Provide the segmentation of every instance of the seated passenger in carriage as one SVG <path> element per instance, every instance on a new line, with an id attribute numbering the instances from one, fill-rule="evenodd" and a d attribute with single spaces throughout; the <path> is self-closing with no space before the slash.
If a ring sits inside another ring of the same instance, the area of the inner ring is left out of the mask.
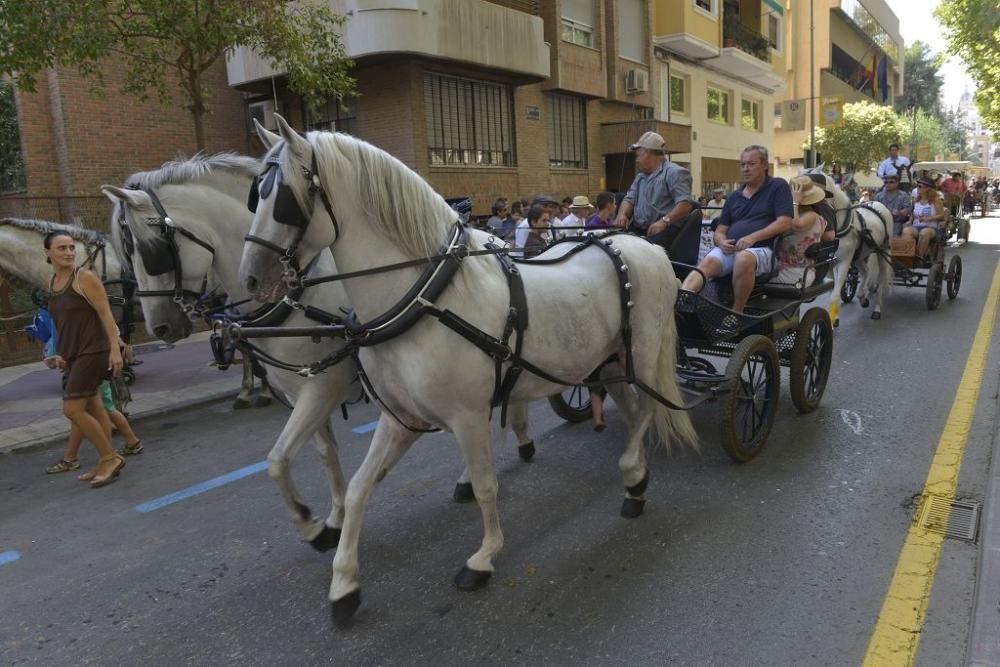
<path id="1" fill-rule="evenodd" d="M 902 234 L 903 239 L 917 239 L 917 254 L 922 257 L 927 255 L 930 243 L 938 234 L 937 230 L 946 220 L 946 213 L 944 204 L 934 187 L 934 181 L 922 177 L 918 182 L 918 195 L 913 205 L 913 211 L 912 222 L 903 227 Z"/>
<path id="2" fill-rule="evenodd" d="M 883 204 L 889 209 L 893 219 L 893 236 L 898 237 L 902 232 L 903 226 L 910 221 L 912 204 L 910 196 L 899 187 L 899 177 L 895 175 L 888 175 L 883 178 L 884 187 L 875 197 L 875 201 Z"/>
<path id="3" fill-rule="evenodd" d="M 825 207 L 825 191 L 808 176 L 804 175 L 793 178 L 790 182 L 794 213 L 789 232 L 782 235 L 778 243 L 777 274 L 770 282 L 804 287 L 812 284 L 816 277 L 816 272 L 813 268 L 814 262 L 807 254 L 808 247 L 823 240 L 832 240 L 835 235 L 833 230 L 827 231 L 827 221 L 820 208 Z"/>
<path id="4" fill-rule="evenodd" d="M 683 290 L 700 291 L 703 286 L 703 276 L 708 280 L 732 274 L 734 301 L 732 309 L 738 313 L 742 313 L 756 280 L 756 276 L 770 273 L 774 268 L 773 249 L 775 238 L 791 229 L 793 217 L 792 191 L 785 180 L 769 175 L 768 150 L 761 146 L 751 145 L 742 152 L 740 160 L 743 186 L 730 194 L 716 223 L 715 238 L 716 247 L 698 264 L 699 271 L 691 271 L 683 282 Z"/>

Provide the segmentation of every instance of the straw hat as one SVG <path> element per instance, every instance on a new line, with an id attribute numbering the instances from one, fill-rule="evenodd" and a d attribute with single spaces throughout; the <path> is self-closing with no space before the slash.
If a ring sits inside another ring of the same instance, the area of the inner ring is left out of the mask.
<path id="1" fill-rule="evenodd" d="M 570 208 L 593 208 L 592 204 L 589 201 L 588 197 L 584 195 L 574 196 Z"/>
<path id="2" fill-rule="evenodd" d="M 825 190 L 819 186 L 807 175 L 803 175 L 792 178 L 790 182 L 793 185 L 799 185 L 803 189 L 799 203 L 803 205 L 809 205 L 817 203 L 823 200 L 826 195 Z"/>

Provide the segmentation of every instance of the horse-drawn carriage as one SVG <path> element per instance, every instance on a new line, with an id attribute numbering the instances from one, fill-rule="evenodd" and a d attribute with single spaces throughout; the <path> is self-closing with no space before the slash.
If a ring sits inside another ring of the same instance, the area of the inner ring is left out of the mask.
<path id="1" fill-rule="evenodd" d="M 970 222 L 966 214 L 962 194 L 951 194 L 942 192 L 948 219 L 944 227 L 947 237 L 955 237 L 964 241 L 968 241 L 970 229 Z M 931 162 L 925 161 L 916 163 L 912 167 L 914 175 L 926 173 L 929 177 L 933 178 L 939 175 L 947 178 L 956 172 L 961 174 L 963 182 L 967 181 L 969 177 L 976 175 L 978 167 L 973 166 L 970 161 L 947 161 Z"/>

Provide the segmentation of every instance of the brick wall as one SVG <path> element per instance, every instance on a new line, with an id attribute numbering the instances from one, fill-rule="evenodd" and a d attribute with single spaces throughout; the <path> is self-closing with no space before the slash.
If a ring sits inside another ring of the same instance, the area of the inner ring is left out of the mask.
<path id="1" fill-rule="evenodd" d="M 38 92 L 32 94 L 18 93 L 17 100 L 22 147 L 26 166 L 29 196 L 98 194 L 102 183 L 120 183 L 132 172 L 155 168 L 180 154 L 191 155 L 196 151 L 193 124 L 179 88 L 172 107 L 164 107 L 154 100 L 140 102 L 137 98 L 118 93 L 124 69 L 120 61 L 109 61 L 103 69 L 106 81 L 104 97 L 90 94 L 91 83 L 72 70 L 61 69 L 39 79 Z M 227 85 L 224 61 L 219 60 L 205 75 L 204 85 L 210 91 L 212 112 L 204 120 L 206 150 L 211 152 L 225 150 L 250 151 L 242 94 Z M 56 121 L 61 107 L 65 154 L 60 161 Z M 53 113 L 53 96 L 49 91 L 58 91 L 58 113 Z M 59 174 L 61 166 L 64 171 L 62 182 Z"/>

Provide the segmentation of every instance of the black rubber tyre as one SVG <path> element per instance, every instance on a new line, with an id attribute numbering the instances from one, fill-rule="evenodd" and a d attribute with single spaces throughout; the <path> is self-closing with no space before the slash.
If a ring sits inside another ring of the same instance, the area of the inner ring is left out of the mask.
<path id="1" fill-rule="evenodd" d="M 960 238 L 967 242 L 969 239 L 971 223 L 968 219 L 962 219 L 960 223 L 959 230 L 959 238 Z"/>
<path id="2" fill-rule="evenodd" d="M 727 391 L 722 400 L 721 438 L 723 448 L 732 459 L 738 462 L 748 462 L 758 454 L 766 441 L 774 421 L 780 389 L 780 369 L 778 356 L 773 341 L 765 336 L 754 334 L 743 339 L 736 347 L 727 365 L 725 383 Z"/>
<path id="3" fill-rule="evenodd" d="M 926 294 L 925 299 L 928 310 L 934 310 L 938 308 L 941 298 L 943 278 L 943 265 L 936 262 L 931 264 L 927 275 Z"/>
<path id="4" fill-rule="evenodd" d="M 858 270 L 852 266 L 848 271 L 847 276 L 840 292 L 841 299 L 843 303 L 850 303 L 854 298 L 857 292 L 859 286 L 860 278 Z"/>
<path id="5" fill-rule="evenodd" d="M 132 386 L 136 380 L 136 376 L 134 370 L 127 368 L 122 371 L 122 378 L 124 382 L 127 386 Z"/>
<path id="6" fill-rule="evenodd" d="M 588 388 L 582 384 L 567 388 L 564 392 L 549 397 L 549 403 L 555 413 L 564 420 L 573 423 L 581 423 L 592 418 L 590 396 Z"/>
<path id="7" fill-rule="evenodd" d="M 808 310 L 800 322 L 790 357 L 790 390 L 792 401 L 799 413 L 803 414 L 813 411 L 821 401 L 829 375 L 832 362 L 833 340 L 833 331 L 828 312 L 821 308 L 815 307 Z"/>
<path id="8" fill-rule="evenodd" d="M 954 300 L 957 296 L 959 292 L 961 284 L 963 267 L 961 257 L 955 254 L 949 262 L 947 277 L 947 293 L 949 300 Z"/>

